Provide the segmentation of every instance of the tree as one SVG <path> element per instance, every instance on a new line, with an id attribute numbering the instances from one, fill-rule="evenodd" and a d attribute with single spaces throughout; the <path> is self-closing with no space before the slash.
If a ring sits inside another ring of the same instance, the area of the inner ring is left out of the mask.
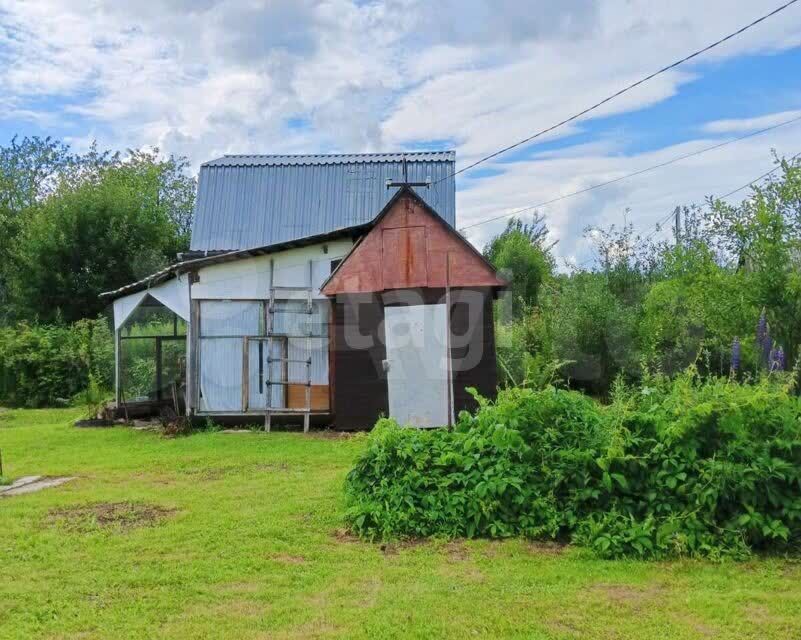
<path id="1" fill-rule="evenodd" d="M 743 287 L 754 299 L 756 307 L 766 309 L 773 338 L 782 346 L 791 362 L 801 355 L 801 237 L 801 163 L 776 159 L 777 167 L 781 172 L 762 186 L 753 187 L 753 195 L 735 206 L 718 200 L 711 201 L 708 222 L 708 235 L 724 261 L 732 265 L 744 282 Z"/>
<path id="2" fill-rule="evenodd" d="M 179 187 L 186 183 L 175 176 L 180 165 L 172 161 L 161 161 L 153 154 L 134 153 L 129 161 L 111 163 L 81 180 L 65 180 L 42 202 L 29 209 L 12 252 L 9 291 L 12 307 L 17 317 L 47 322 L 72 321 L 97 315 L 107 304 L 97 297 L 100 292 L 116 288 L 141 278 L 167 265 L 178 252 L 187 248 L 187 237 L 179 231 L 174 218 L 191 208 L 194 193 Z"/>
<path id="3" fill-rule="evenodd" d="M 554 265 L 550 250 L 553 245 L 546 245 L 548 231 L 544 221 L 539 214 L 535 214 L 531 223 L 524 223 L 519 219 L 513 218 L 509 220 L 504 231 L 493 238 L 484 250 L 484 256 L 503 274 L 511 278 L 511 288 L 514 315 L 519 315 L 528 307 L 537 303 L 538 295 L 544 281 L 552 274 Z"/>
<path id="4" fill-rule="evenodd" d="M 19 139 L 15 136 L 8 146 L 0 147 L 0 305 L 3 309 L 3 316 L 7 315 L 8 266 L 10 262 L 11 252 L 20 229 L 24 212 L 33 206 L 55 188 L 59 174 L 71 161 L 68 147 L 50 138 L 28 137 Z"/>

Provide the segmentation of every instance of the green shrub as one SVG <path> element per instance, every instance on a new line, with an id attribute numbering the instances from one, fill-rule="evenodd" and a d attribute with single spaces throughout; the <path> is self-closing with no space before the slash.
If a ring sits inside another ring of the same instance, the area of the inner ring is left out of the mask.
<path id="1" fill-rule="evenodd" d="M 88 389 L 91 378 L 99 389 L 111 388 L 114 369 L 114 348 L 111 330 L 105 320 L 81 320 L 69 326 L 34 326 L 22 323 L 12 328 L 0 328 L 0 403 L 12 406 L 38 407 L 55 405 L 60 401 L 69 400 Z"/>
<path id="2" fill-rule="evenodd" d="M 613 404 L 604 408 L 580 393 L 550 388 L 542 391 L 513 389 L 501 392 L 495 404 L 483 400 L 474 417 L 463 412 L 454 431 L 404 429 L 386 419 L 379 423 L 369 440 L 369 447 L 346 479 L 348 526 L 366 538 L 433 536 L 499 537 L 514 536 L 572 541 L 592 548 L 603 557 L 744 556 L 752 550 L 784 550 L 801 541 L 801 402 L 773 381 L 747 386 L 719 379 L 700 382 L 692 375 L 670 382 L 657 380 L 638 390 L 617 387 Z"/>

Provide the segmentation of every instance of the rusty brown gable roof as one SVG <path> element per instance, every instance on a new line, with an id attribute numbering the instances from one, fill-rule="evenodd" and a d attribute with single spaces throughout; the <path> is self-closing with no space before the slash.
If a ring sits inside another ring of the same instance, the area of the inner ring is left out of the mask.
<path id="1" fill-rule="evenodd" d="M 402 186 L 394 195 L 374 219 L 369 224 L 365 234 L 361 236 L 342 260 L 323 283 L 320 289 L 325 295 L 332 295 L 324 291 L 345 266 L 348 261 L 359 248 L 372 230 L 381 223 L 384 218 L 388 215 L 398 201 L 405 196 L 410 197 L 416 201 L 430 216 L 434 220 L 445 229 L 448 234 L 454 238 L 476 258 L 482 262 L 494 275 L 498 282 L 494 287 L 498 289 L 503 289 L 509 286 L 508 280 L 498 274 L 494 266 L 469 242 L 452 226 L 446 221 L 410 186 Z"/>

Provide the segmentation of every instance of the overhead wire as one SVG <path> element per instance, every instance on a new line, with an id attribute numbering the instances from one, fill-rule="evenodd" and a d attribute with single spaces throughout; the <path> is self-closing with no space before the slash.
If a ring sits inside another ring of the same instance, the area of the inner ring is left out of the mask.
<path id="1" fill-rule="evenodd" d="M 801 115 L 765 128 L 695 151 L 677 156 L 667 161 L 650 166 L 610 180 L 595 184 L 585 188 L 538 203 L 524 207 L 460 227 L 461 232 L 492 222 L 517 215 L 573 197 L 603 187 L 676 163 L 689 158 L 699 156 L 703 154 L 770 131 L 801 121 Z"/>
<path id="2" fill-rule="evenodd" d="M 738 36 L 790 7 L 799 0 L 790 0 L 766 14 L 763 15 L 737 30 L 702 48 L 626 86 L 596 103 L 573 115 L 566 118 L 559 122 L 516 142 L 487 155 L 472 163 L 437 180 L 434 184 L 458 175 L 505 153 L 519 147 L 582 117 L 646 82 L 695 58 Z"/>
<path id="3" fill-rule="evenodd" d="M 742 190 L 753 186 L 754 184 L 771 175 L 781 168 L 781 165 L 777 165 L 772 169 L 756 178 L 748 183 L 723 195 L 718 197 L 718 199 L 724 199 Z M 795 154 L 790 160 L 791 163 L 798 158 L 801 154 Z"/>
<path id="4" fill-rule="evenodd" d="M 753 187 L 755 184 L 774 173 L 782 167 L 778 165 L 769 171 L 762 174 L 756 178 L 741 186 L 723 195 L 716 198 L 721 200 L 749 187 Z M 651 231 L 648 235 L 643 236 L 643 240 L 650 240 L 654 235 L 660 231 L 662 227 L 669 219 L 675 215 L 675 209 L 650 227 Z M 582 262 L 572 266 L 580 268 L 595 261 L 597 258 L 591 258 Z M 792 162 L 801 157 L 801 153 L 798 153 L 791 157 L 789 161 Z"/>

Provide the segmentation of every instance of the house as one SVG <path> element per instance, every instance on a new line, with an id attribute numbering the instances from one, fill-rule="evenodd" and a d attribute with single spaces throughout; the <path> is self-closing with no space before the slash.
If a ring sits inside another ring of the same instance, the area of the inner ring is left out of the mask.
<path id="1" fill-rule="evenodd" d="M 417 153 L 295 156 L 227 156 L 201 165 L 190 251 L 168 268 L 102 296 L 113 301 L 116 344 L 116 390 L 118 410 L 128 412 L 181 402 L 191 416 L 263 417 L 268 428 L 275 419 L 302 420 L 306 431 L 312 421 L 350 430 L 370 428 L 382 414 L 411 426 L 449 425 L 459 410 L 473 406 L 468 386 L 492 396 L 497 385 L 492 302 L 507 283 L 455 229 L 454 152 L 421 152 Z"/>

